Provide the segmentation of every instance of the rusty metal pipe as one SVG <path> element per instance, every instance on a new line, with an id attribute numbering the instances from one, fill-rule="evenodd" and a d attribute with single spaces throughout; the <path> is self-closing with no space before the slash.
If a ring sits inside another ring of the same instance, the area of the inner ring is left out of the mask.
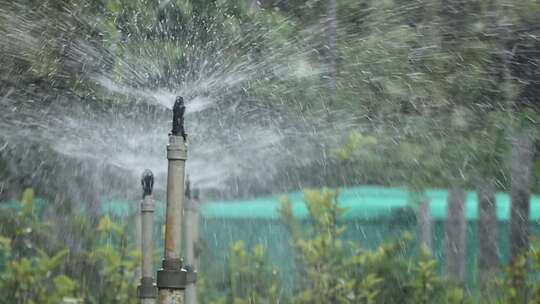
<path id="1" fill-rule="evenodd" d="M 143 198 L 140 205 L 140 229 L 139 233 L 140 237 L 140 242 L 142 271 L 141 283 L 138 288 L 138 295 L 141 301 L 141 304 L 154 304 L 157 296 L 157 290 L 154 283 L 153 270 L 153 222 L 155 206 L 154 200 L 152 198 L 152 193 L 154 181 L 153 174 L 150 170 L 145 170 L 141 182 L 143 190 Z"/>
<path id="2" fill-rule="evenodd" d="M 196 272 L 199 266 L 198 259 L 198 248 L 197 250 L 199 239 L 199 199 L 198 190 L 194 189 L 192 194 L 189 190 L 189 179 L 186 184 L 186 197 L 187 201 L 184 208 L 185 220 L 185 239 L 186 261 L 192 271 Z M 187 285 L 185 293 L 185 304 L 197 304 L 197 294 L 195 281 Z"/>
<path id="3" fill-rule="evenodd" d="M 159 291 L 159 304 L 179 304 L 184 302 L 184 291 L 189 279 L 189 274 L 187 270 L 183 268 L 181 256 L 181 238 L 182 216 L 184 200 L 184 187 L 185 165 L 187 158 L 187 153 L 186 134 L 184 128 L 184 120 L 185 106 L 182 97 L 177 97 L 173 109 L 173 121 L 171 134 L 169 136 L 169 143 L 167 147 L 168 170 L 167 185 L 167 198 L 165 232 L 165 244 L 164 257 L 162 268 L 158 271 L 157 284 Z"/>

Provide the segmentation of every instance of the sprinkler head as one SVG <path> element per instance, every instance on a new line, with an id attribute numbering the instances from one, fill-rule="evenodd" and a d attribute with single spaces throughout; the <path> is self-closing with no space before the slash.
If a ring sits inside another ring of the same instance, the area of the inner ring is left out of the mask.
<path id="1" fill-rule="evenodd" d="M 141 183 L 143 190 L 143 198 L 152 194 L 154 181 L 154 177 L 152 172 L 148 169 L 147 169 L 142 173 Z"/>
<path id="2" fill-rule="evenodd" d="M 176 136 L 181 136 L 186 140 L 187 135 L 186 135 L 184 127 L 184 116 L 186 108 L 184 102 L 183 98 L 181 96 L 177 96 L 173 107 L 173 119 L 171 135 Z"/>

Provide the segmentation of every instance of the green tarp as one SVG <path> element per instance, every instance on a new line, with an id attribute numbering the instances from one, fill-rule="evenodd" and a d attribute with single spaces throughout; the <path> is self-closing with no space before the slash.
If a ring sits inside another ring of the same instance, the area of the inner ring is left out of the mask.
<path id="1" fill-rule="evenodd" d="M 403 188 L 392 188 L 372 186 L 360 186 L 340 189 L 338 200 L 341 206 L 345 208 L 344 220 L 359 219 L 374 219 L 391 216 L 401 210 L 415 207 L 411 203 L 409 192 Z M 201 215 L 205 218 L 212 219 L 216 218 L 231 219 L 275 220 L 279 219 L 278 207 L 282 198 L 287 197 L 292 203 L 294 215 L 300 219 L 305 219 L 308 214 L 303 198 L 303 191 L 299 191 L 245 200 L 204 202 L 201 207 Z M 424 192 L 424 196 L 430 201 L 431 215 L 434 220 L 445 220 L 447 211 L 446 207 L 448 191 L 441 189 L 429 189 Z M 121 200 L 112 200 L 101 203 L 101 213 L 110 215 L 114 217 L 124 218 L 129 216 L 135 211 L 136 202 L 128 202 Z M 500 192 L 496 194 L 497 212 L 498 221 L 509 221 L 510 198 L 507 193 Z M 477 220 L 478 214 L 477 209 L 477 196 L 475 191 L 467 191 L 466 216 L 467 220 Z M 532 222 L 540 220 L 540 196 L 534 194 L 531 198 L 530 218 Z M 164 202 L 157 202 L 156 215 L 158 219 L 164 218 L 165 206 Z M 0 207 L 18 208 L 18 202 L 0 203 Z M 43 200 L 38 200 L 40 208 L 47 204 Z"/>
<path id="2" fill-rule="evenodd" d="M 343 189 L 339 190 L 339 204 L 347 210 L 344 215 L 344 220 L 357 219 L 373 219 L 393 215 L 398 210 L 411 206 L 409 193 L 406 189 L 369 186 L 363 186 Z M 302 191 L 283 194 L 242 201 L 231 201 L 211 202 L 203 204 L 201 211 L 202 216 L 206 218 L 253 219 L 279 219 L 279 214 L 277 210 L 281 198 L 287 197 L 292 201 L 294 215 L 298 218 L 303 219 L 307 217 L 308 212 L 304 204 Z M 448 191 L 439 189 L 429 189 L 424 194 L 430 202 L 432 218 L 436 220 L 445 220 L 447 211 L 446 206 Z M 508 193 L 496 193 L 497 216 L 500 221 L 507 221 L 509 217 L 510 199 Z M 477 209 L 477 196 L 475 191 L 467 191 L 466 218 L 470 220 L 477 220 L 478 214 Z M 531 196 L 531 220 L 540 220 L 540 196 Z"/>

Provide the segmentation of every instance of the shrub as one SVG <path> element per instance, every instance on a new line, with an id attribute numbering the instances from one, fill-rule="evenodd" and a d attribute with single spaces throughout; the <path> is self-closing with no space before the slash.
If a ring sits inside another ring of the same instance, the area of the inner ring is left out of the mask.
<path id="1" fill-rule="evenodd" d="M 280 282 L 277 268 L 270 263 L 263 246 L 259 245 L 255 246 L 251 252 L 247 250 L 243 241 L 238 241 L 231 245 L 230 251 L 226 261 L 225 280 L 220 284 L 222 288 L 217 296 L 209 296 L 207 281 L 202 277 L 197 284 L 200 296 L 199 299 L 200 303 L 219 304 L 249 304 L 254 303 L 263 304 L 286 303 L 286 299 L 282 295 Z"/>
<path id="2" fill-rule="evenodd" d="M 305 195 L 305 202 L 309 215 L 307 228 L 294 218 L 290 201 L 283 198 L 280 210 L 281 215 L 289 230 L 297 256 L 297 266 L 302 272 L 299 291 L 293 299 L 293 303 L 334 303 L 338 304 L 355 303 L 371 304 L 376 303 L 446 303 L 450 304 L 469 303 L 470 300 L 462 288 L 448 284 L 443 278 L 439 278 L 436 271 L 437 263 L 426 250 L 422 251 L 417 259 L 405 257 L 412 237 L 409 233 L 404 233 L 401 238 L 381 245 L 372 251 L 361 248 L 356 244 L 343 242 L 342 237 L 346 228 L 338 223 L 345 210 L 338 205 L 337 192 L 328 190 L 306 190 Z"/>
<path id="3" fill-rule="evenodd" d="M 85 303 L 137 303 L 135 270 L 139 262 L 139 255 L 128 242 L 125 224 L 114 223 L 109 217 L 102 218 L 97 227 L 93 227 L 88 220 L 76 216 L 70 217 L 74 226 L 81 226 L 80 231 L 72 231 L 83 249 L 75 252 L 65 249 L 57 249 L 59 244 L 56 234 L 52 233 L 55 222 L 43 222 L 36 211 L 32 190 L 28 189 L 24 193 L 20 204 L 14 209 L 3 210 L 0 229 L 0 303 L 13 304 L 23 303 L 56 304 L 61 303 L 64 298 L 84 299 Z"/>

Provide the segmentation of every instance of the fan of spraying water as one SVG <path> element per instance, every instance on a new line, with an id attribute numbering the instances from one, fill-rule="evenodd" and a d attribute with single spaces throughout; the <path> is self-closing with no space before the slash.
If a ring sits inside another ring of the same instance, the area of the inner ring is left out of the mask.
<path id="1" fill-rule="evenodd" d="M 170 126 L 170 109 L 176 95 L 184 96 L 187 102 L 187 128 L 189 135 L 189 153 L 188 170 L 194 184 L 203 188 L 221 188 L 242 181 L 244 188 L 263 187 L 272 192 L 270 182 L 291 167 L 307 165 L 315 161 L 323 161 L 321 141 L 328 143 L 336 129 L 345 130 L 347 119 L 340 128 L 328 127 L 323 115 L 306 111 L 298 111 L 285 102 L 277 103 L 263 100 L 252 94 L 250 86 L 270 84 L 269 78 L 280 81 L 318 79 L 320 73 L 307 63 L 306 57 L 312 48 L 309 44 L 299 47 L 286 40 L 255 58 L 252 50 L 241 49 L 237 46 L 252 46 L 265 40 L 272 32 L 261 31 L 255 27 L 247 33 L 229 35 L 229 42 L 205 32 L 210 39 L 199 39 L 195 23 L 182 40 L 173 40 L 166 45 L 151 39 L 129 39 L 117 37 L 102 44 L 72 36 L 74 30 L 91 28 L 96 36 L 107 36 L 106 24 L 100 24 L 100 17 L 81 13 L 83 8 L 63 7 L 61 18 L 53 14 L 53 8 L 44 6 L 36 11 L 18 4 L 5 4 L 0 11 L 3 22 L 1 44 L 7 56 L 13 60 L 34 62 L 47 59 L 46 48 L 52 44 L 62 44 L 63 70 L 53 78 L 72 78 L 66 83 L 90 86 L 98 92 L 91 96 L 79 95 L 76 85 L 64 86 L 55 83 L 27 84 L 5 79 L 0 104 L 4 110 L 0 114 L 0 134 L 4 148 L 23 147 L 25 142 L 45 146 L 66 157 L 95 164 L 85 169 L 96 168 L 98 164 L 129 172 L 133 181 L 144 168 L 152 168 L 158 177 L 157 187 L 163 186 L 166 167 L 165 147 Z M 174 48 L 183 48 L 185 64 L 178 64 Z M 275 86 L 275 100 L 279 100 L 280 88 Z M 159 30 L 153 34 L 159 36 L 168 34 Z M 27 14 L 13 14 L 15 8 Z M 114 52 L 124 54 L 117 57 Z"/>

